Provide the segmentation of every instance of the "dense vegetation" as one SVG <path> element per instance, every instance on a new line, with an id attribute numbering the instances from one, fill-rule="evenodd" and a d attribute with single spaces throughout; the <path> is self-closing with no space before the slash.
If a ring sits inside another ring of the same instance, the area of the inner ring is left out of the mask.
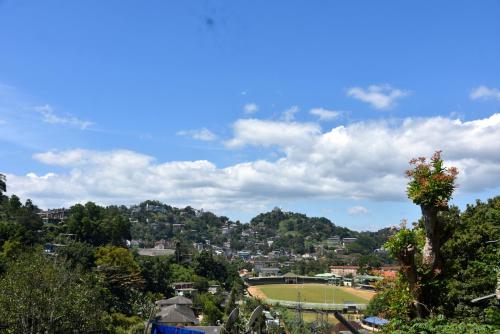
<path id="1" fill-rule="evenodd" d="M 149 318 L 155 300 L 173 296 L 171 283 L 177 281 L 193 281 L 200 292 L 194 300 L 195 306 L 204 312 L 204 324 L 214 324 L 223 318 L 222 295 L 213 295 L 206 293 L 210 284 L 218 284 L 224 288 L 240 293 L 242 286 L 236 271 L 242 266 L 238 261 L 230 262 L 209 252 L 201 252 L 184 259 L 172 256 L 148 257 L 140 256 L 124 246 L 131 235 L 131 225 L 127 208 L 113 206 L 105 208 L 90 202 L 83 205 L 78 204 L 70 208 L 69 218 L 62 224 L 43 224 L 37 207 L 29 200 L 23 205 L 15 195 L 8 197 L 0 194 L 0 332 L 13 333 L 65 333 L 69 332 L 88 333 L 143 333 L 145 320 Z M 43 251 L 46 244 L 56 246 L 57 252 Z"/>
<path id="2" fill-rule="evenodd" d="M 425 157 L 411 161 L 413 167 L 407 174 L 411 180 L 408 187 L 408 197 L 422 207 L 423 217 L 411 229 L 404 225 L 387 243 L 386 247 L 402 266 L 401 274 L 396 281 L 382 282 L 380 286 L 381 290 L 373 300 L 368 311 L 392 319 L 391 324 L 386 328 L 386 332 L 425 333 L 489 333 L 500 328 L 500 311 L 497 299 L 493 297 L 474 303 L 472 299 L 493 294 L 497 286 L 500 262 L 499 240 L 500 236 L 500 197 L 498 196 L 485 202 L 478 201 L 461 213 L 457 207 L 447 205 L 455 186 L 456 169 L 443 167 L 443 162 L 438 151 L 427 164 Z"/>

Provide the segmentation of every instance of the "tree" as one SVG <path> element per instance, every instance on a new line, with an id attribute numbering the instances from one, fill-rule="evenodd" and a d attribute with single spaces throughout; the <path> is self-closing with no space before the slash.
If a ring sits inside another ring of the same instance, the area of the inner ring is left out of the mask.
<path id="1" fill-rule="evenodd" d="M 90 270 L 94 266 L 95 260 L 95 248 L 87 243 L 75 241 L 71 241 L 65 240 L 65 246 L 58 249 L 58 255 L 67 259 L 73 267 L 80 267 L 86 270 Z"/>
<path id="2" fill-rule="evenodd" d="M 423 264 L 434 270 L 440 270 L 441 260 L 439 250 L 441 245 L 444 229 L 439 225 L 438 215 L 439 211 L 448 211 L 448 202 L 451 198 L 456 186 L 455 182 L 458 171 L 456 167 L 447 168 L 443 166 L 443 161 L 441 158 L 441 151 L 436 151 L 428 163 L 426 157 L 420 157 L 416 159 L 412 159 L 409 164 L 414 167 L 406 172 L 407 176 L 411 179 L 407 188 L 407 195 L 413 202 L 421 207 L 425 231 L 425 243 L 423 251 Z"/>
<path id="3" fill-rule="evenodd" d="M 472 299 L 490 294 L 494 292 L 497 284 L 498 270 L 500 266 L 500 242 L 493 242 L 500 239 L 500 195 L 485 202 L 477 201 L 472 205 L 468 205 L 465 211 L 460 215 L 452 237 L 443 245 L 442 250 L 445 261 L 445 269 L 440 298 L 443 313 L 448 317 L 464 319 L 468 318 L 496 324 L 500 326 L 500 310 L 493 299 L 487 300 L 478 305 L 470 303 Z"/>
<path id="4" fill-rule="evenodd" d="M 168 298 L 173 294 L 173 290 L 170 286 L 171 264 L 170 258 L 166 257 L 154 257 L 140 256 L 137 260 L 140 267 L 142 277 L 143 277 L 145 282 L 144 287 L 145 291 L 149 291 L 155 293 L 160 293 Z"/>
<path id="5" fill-rule="evenodd" d="M 401 265 L 401 270 L 408 284 L 408 287 L 410 294 L 413 298 L 413 304 L 416 312 L 419 317 L 423 317 L 426 313 L 422 301 L 422 287 L 419 283 L 418 263 L 416 261 L 416 255 L 421 247 L 423 236 L 422 229 L 415 229 L 413 230 L 407 229 L 404 222 L 401 230 L 388 240 L 385 246 L 394 257 L 398 259 Z M 409 311 L 404 313 L 410 313 L 410 317 L 414 317 Z"/>
<path id="6" fill-rule="evenodd" d="M 105 246 L 97 249 L 96 254 L 96 261 L 97 269 L 100 274 L 102 286 L 103 284 L 111 294 L 108 303 L 119 312 L 126 314 L 130 314 L 132 309 L 131 300 L 134 292 L 142 289 L 144 281 L 140 274 L 140 270 L 131 253 L 125 248 L 113 246 Z"/>
<path id="7" fill-rule="evenodd" d="M 92 202 L 88 202 L 84 205 L 78 204 L 71 207 L 67 225 L 68 233 L 74 233 L 79 241 L 89 243 L 95 246 L 100 246 L 110 244 L 117 246 L 124 246 L 125 240 L 131 238 L 130 231 L 130 222 L 123 215 L 118 208 L 114 207 L 105 208 L 97 205 Z"/>
<path id="8" fill-rule="evenodd" d="M 27 253 L 20 256 L 17 260 L 8 263 L 8 270 L 0 280 L 0 324 L 6 325 L 11 333 L 51 333 L 58 334 L 74 332 L 87 333 L 104 332 L 106 314 L 100 298 L 99 290 L 91 276 L 70 268 L 67 263 L 52 257 L 48 258 L 38 253 Z"/>
<path id="9" fill-rule="evenodd" d="M 216 257 L 214 257 L 212 252 L 208 251 L 203 251 L 197 255 L 195 259 L 195 264 L 194 268 L 196 275 L 203 276 L 210 280 L 216 280 L 220 282 L 224 282 L 228 274 L 226 267 L 222 260 Z"/>
<path id="10" fill-rule="evenodd" d="M 223 312 L 218 308 L 216 300 L 214 300 L 214 296 L 208 293 L 202 293 L 196 296 L 196 302 L 200 304 L 202 308 L 203 316 L 202 324 L 209 326 L 217 325 L 218 321 L 222 321 L 223 317 Z"/>
<path id="11" fill-rule="evenodd" d="M 39 242 L 39 235 L 38 231 L 42 228 L 43 224 L 38 214 L 38 208 L 28 199 L 23 206 L 20 200 L 15 194 L 10 197 L 4 196 L 0 196 L 0 245 L 7 240 L 14 239 L 26 245 L 33 245 Z"/>
<path id="12" fill-rule="evenodd" d="M 415 203 L 420 205 L 422 210 L 422 219 L 411 229 L 406 228 L 406 223 L 384 246 L 401 263 L 401 271 L 412 301 L 408 306 L 408 312 L 398 312 L 402 315 L 406 314 L 411 318 L 423 318 L 430 315 L 430 320 L 415 322 L 413 330 L 434 326 L 432 320 L 437 314 L 444 315 L 453 319 L 467 320 L 472 323 L 500 324 L 500 312 L 494 302 L 486 301 L 481 305 L 471 303 L 472 299 L 493 293 L 497 282 L 497 271 L 500 264 L 500 253 L 497 247 L 497 241 L 500 237 L 498 225 L 500 218 L 500 197 L 493 198 L 486 203 L 478 202 L 474 205 L 469 205 L 463 214 L 457 207 L 447 205 L 455 187 L 455 179 L 458 172 L 455 168 L 444 168 L 440 153 L 436 151 L 429 164 L 424 157 L 410 161 L 414 168 L 406 173 L 412 178 L 408 186 L 408 195 Z M 386 289 L 375 299 L 380 302 L 384 296 L 392 295 L 390 290 Z M 387 299 L 387 308 L 393 307 L 398 301 Z M 450 323 L 446 330 L 452 332 L 451 328 L 461 328 Z M 402 290 L 396 286 L 392 290 Z"/>
<path id="13" fill-rule="evenodd" d="M 229 316 L 229 315 L 237 305 L 236 303 L 237 301 L 238 295 L 238 291 L 236 286 L 233 286 L 229 297 L 226 303 L 225 309 L 224 311 L 225 315 Z"/>
<path id="14" fill-rule="evenodd" d="M 432 298 L 432 280 L 442 273 L 443 267 L 442 255 L 440 251 L 441 246 L 451 235 L 450 223 L 437 214 L 449 211 L 448 203 L 456 186 L 455 181 L 458 171 L 455 167 L 448 168 L 444 167 L 440 151 L 436 151 L 428 163 L 425 157 L 410 160 L 410 165 L 414 167 L 405 173 L 410 179 L 407 189 L 407 195 L 416 204 L 420 205 L 422 213 L 421 224 L 412 230 L 406 228 L 406 224 L 403 224 L 403 228 L 386 242 L 386 247 L 392 255 L 398 259 L 401 265 L 401 269 L 408 283 L 410 292 L 414 299 L 415 312 L 418 317 L 424 317 L 430 314 Z"/>

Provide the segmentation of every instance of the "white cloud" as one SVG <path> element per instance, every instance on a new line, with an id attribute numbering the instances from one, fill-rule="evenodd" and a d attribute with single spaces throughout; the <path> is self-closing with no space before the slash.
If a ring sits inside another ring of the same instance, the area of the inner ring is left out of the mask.
<path id="1" fill-rule="evenodd" d="M 201 128 L 203 129 L 189 130 L 185 130 L 177 132 L 177 135 L 186 136 L 190 137 L 197 140 L 208 141 L 212 141 L 216 139 L 217 139 L 217 137 L 214 133 L 209 130 L 205 128 Z"/>
<path id="2" fill-rule="evenodd" d="M 353 87 L 348 90 L 347 95 L 354 98 L 370 104 L 373 107 L 377 109 L 389 109 L 395 106 L 397 100 L 409 95 L 409 92 L 394 88 L 389 85 L 385 84 L 386 85 L 371 85 L 366 89 L 359 87 Z"/>
<path id="3" fill-rule="evenodd" d="M 47 123 L 54 124 L 61 124 L 73 126 L 77 127 L 84 130 L 93 125 L 93 122 L 81 120 L 72 115 L 62 116 L 56 114 L 51 106 L 47 105 L 42 106 L 38 106 L 34 109 L 42 115 L 42 120 Z"/>
<path id="4" fill-rule="evenodd" d="M 485 87 L 487 86 L 478 86 L 471 91 L 470 96 L 471 99 L 474 100 L 480 99 L 485 100 L 491 99 L 498 100 L 500 101 L 500 89 Z"/>
<path id="5" fill-rule="evenodd" d="M 243 108 L 246 115 L 247 114 L 252 114 L 256 113 L 259 109 L 258 105 L 254 103 L 246 103 Z"/>
<path id="6" fill-rule="evenodd" d="M 298 106 L 293 106 L 283 112 L 282 115 L 282 120 L 289 122 L 293 121 L 295 118 L 295 114 L 299 112 L 299 110 Z"/>
<path id="7" fill-rule="evenodd" d="M 437 149 L 442 149 L 446 163 L 460 168 L 459 180 L 459 192 L 474 192 L 500 187 L 500 157 L 498 153 L 500 140 L 500 113 L 486 118 L 467 122 L 443 117 L 421 118 L 408 118 L 398 122 L 362 122 L 336 127 L 323 133 L 316 124 L 265 121 L 253 119 L 237 121 L 234 125 L 234 135 L 227 145 L 234 148 L 248 145 L 277 148 L 281 154 L 276 160 L 256 160 L 220 167 L 207 160 L 158 162 L 153 157 L 128 150 L 98 151 L 77 149 L 73 150 L 44 152 L 34 155 L 34 159 L 48 166 L 44 170 L 57 167 L 58 172 L 40 175 L 31 172 L 28 176 L 8 175 L 9 190 L 25 198 L 32 198 L 43 207 L 65 205 L 90 200 L 103 204 L 131 204 L 146 199 L 156 199 L 180 206 L 186 205 L 213 210 L 243 210 L 271 205 L 284 200 L 327 198 L 386 200 L 406 200 L 404 171 L 412 157 L 430 155 Z"/>
<path id="8" fill-rule="evenodd" d="M 361 215 L 366 214 L 370 211 L 368 209 L 362 206 L 355 206 L 347 209 L 348 213 L 351 215 Z"/>
<path id="9" fill-rule="evenodd" d="M 311 114 L 318 117 L 320 121 L 325 120 L 325 121 L 332 120 L 340 116 L 340 112 L 339 111 L 335 111 L 329 110 L 322 108 L 314 108 L 309 111 L 310 115 Z"/>
<path id="10" fill-rule="evenodd" d="M 276 121 L 270 121 L 255 119 L 240 119 L 233 124 L 234 137 L 225 143 L 229 147 L 241 147 L 246 145 L 279 146 L 284 147 L 289 146 L 300 145 L 306 142 L 311 142 L 321 131 L 318 125 L 309 123 L 282 122 Z"/>

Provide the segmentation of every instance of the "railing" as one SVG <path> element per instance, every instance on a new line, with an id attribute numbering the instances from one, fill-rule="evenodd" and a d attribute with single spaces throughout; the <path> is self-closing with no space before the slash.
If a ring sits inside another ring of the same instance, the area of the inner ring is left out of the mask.
<path id="1" fill-rule="evenodd" d="M 271 299 L 264 299 L 263 302 L 270 305 L 278 305 L 283 306 L 289 308 L 298 308 L 299 304 L 302 309 L 311 310 L 342 310 L 349 309 L 364 310 L 367 308 L 367 304 L 359 304 L 347 303 L 343 304 L 323 303 L 316 303 L 302 302 L 281 300 Z"/>

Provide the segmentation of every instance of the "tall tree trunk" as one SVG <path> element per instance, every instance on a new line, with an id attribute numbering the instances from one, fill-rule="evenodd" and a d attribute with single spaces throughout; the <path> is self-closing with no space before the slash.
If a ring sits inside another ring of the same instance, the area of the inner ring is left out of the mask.
<path id="1" fill-rule="evenodd" d="M 402 269 L 405 276 L 408 282 L 410 292 L 414 300 L 413 303 L 418 317 L 422 318 L 426 316 L 427 312 L 423 306 L 422 299 L 422 292 L 420 287 L 418 283 L 418 278 L 417 271 L 415 263 L 415 257 L 416 245 L 408 245 L 399 255 L 399 260 L 402 265 Z"/>
<path id="2" fill-rule="evenodd" d="M 426 206 L 422 205 L 421 209 L 423 217 L 425 230 L 425 245 L 423 251 L 423 264 L 427 266 L 432 269 L 436 268 L 439 258 L 440 238 L 438 226 L 438 219 L 437 215 L 439 211 L 437 207 L 430 206 Z"/>

